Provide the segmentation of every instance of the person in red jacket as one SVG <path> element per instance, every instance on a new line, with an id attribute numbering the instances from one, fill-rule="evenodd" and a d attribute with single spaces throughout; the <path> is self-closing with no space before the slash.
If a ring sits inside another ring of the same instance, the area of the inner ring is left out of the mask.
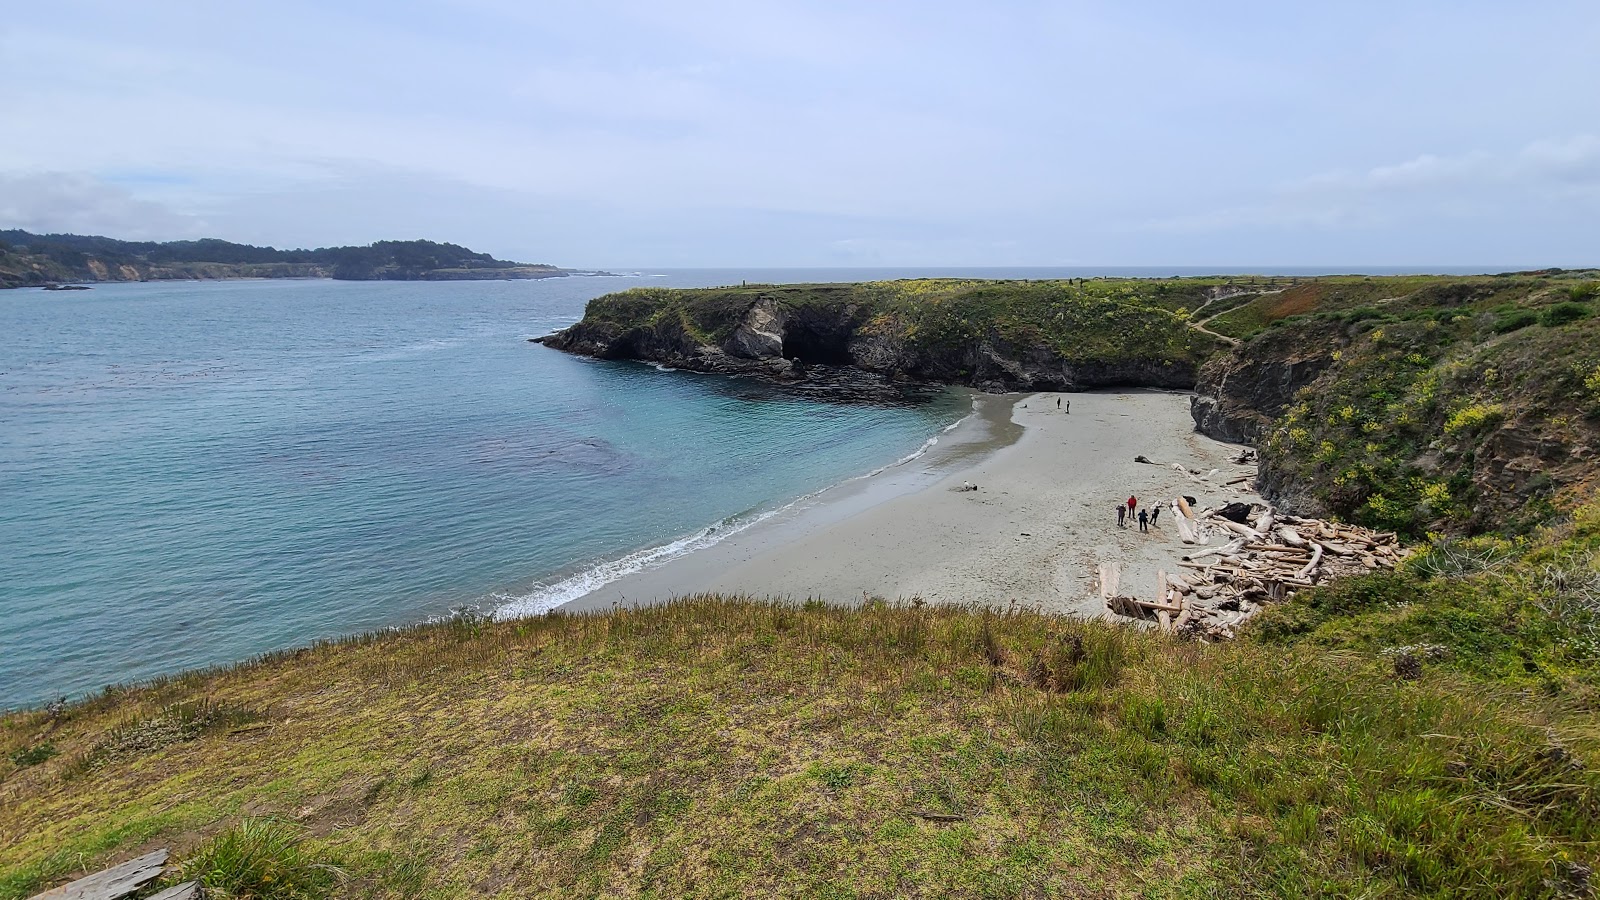
<path id="1" fill-rule="evenodd" d="M 1128 516 L 1132 516 L 1136 507 L 1136 499 L 1134 496 L 1130 496 L 1127 501 Z"/>

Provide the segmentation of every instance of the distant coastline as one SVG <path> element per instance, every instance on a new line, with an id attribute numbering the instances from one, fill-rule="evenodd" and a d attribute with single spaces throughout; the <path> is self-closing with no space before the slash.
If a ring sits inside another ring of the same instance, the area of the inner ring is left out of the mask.
<path id="1" fill-rule="evenodd" d="M 459 245 L 422 240 L 376 242 L 370 245 L 284 250 L 212 239 L 165 242 L 133 242 L 98 236 L 67 234 L 36 234 L 19 230 L 0 231 L 0 288 L 38 287 L 115 282 L 175 281 L 295 278 L 323 278 L 359 281 L 388 280 L 415 281 L 520 280 L 599 274 L 561 268 L 547 264 L 503 260 Z"/>

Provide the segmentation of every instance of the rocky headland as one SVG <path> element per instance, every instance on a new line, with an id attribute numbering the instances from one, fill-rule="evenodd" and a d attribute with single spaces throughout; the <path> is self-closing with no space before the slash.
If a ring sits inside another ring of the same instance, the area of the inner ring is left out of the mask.
<path id="1" fill-rule="evenodd" d="M 988 391 L 1083 390 L 1107 386 L 1192 387 L 1200 364 L 1219 342 L 1189 329 L 1173 308 L 1124 302 L 1097 285 L 1080 287 L 1063 282 L 980 282 L 920 281 L 871 284 L 759 286 L 685 291 L 633 290 L 592 300 L 584 320 L 560 332 L 534 339 L 552 348 L 603 359 L 636 359 L 693 371 L 754 376 L 795 385 L 840 378 L 840 368 L 851 369 L 877 384 L 955 384 Z"/>

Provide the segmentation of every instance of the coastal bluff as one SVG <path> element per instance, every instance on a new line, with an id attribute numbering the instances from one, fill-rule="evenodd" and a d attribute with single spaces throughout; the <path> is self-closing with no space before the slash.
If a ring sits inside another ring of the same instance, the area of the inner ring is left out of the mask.
<path id="1" fill-rule="evenodd" d="M 1403 535 L 1478 533 L 1514 522 L 1536 522 L 1593 490 L 1600 453 L 1600 271 L 1555 269 L 1479 276 L 1247 276 L 1157 279 L 962 280 L 934 279 L 846 284 L 756 285 L 694 290 L 636 289 L 595 298 L 578 324 L 534 340 L 559 350 L 604 359 L 635 359 L 686 370 L 762 377 L 833 399 L 876 399 L 910 385 L 951 384 L 993 392 L 1146 387 L 1191 390 L 1195 430 L 1216 440 L 1256 445 L 1262 454 L 1257 489 L 1287 513 L 1328 516 Z"/>
<path id="2" fill-rule="evenodd" d="M 533 340 L 555 349 L 602 359 L 635 359 L 698 372 L 749 375 L 800 385 L 820 377 L 837 378 L 841 368 L 885 381 L 964 385 L 988 391 L 1083 390 L 1109 386 L 1192 388 L 1201 362 L 1220 345 L 1217 339 L 1188 328 L 1181 313 L 1187 298 L 1174 291 L 1131 292 L 1113 282 L 916 280 L 851 284 L 759 285 L 690 290 L 634 289 L 591 300 L 583 320 L 565 330 Z"/>

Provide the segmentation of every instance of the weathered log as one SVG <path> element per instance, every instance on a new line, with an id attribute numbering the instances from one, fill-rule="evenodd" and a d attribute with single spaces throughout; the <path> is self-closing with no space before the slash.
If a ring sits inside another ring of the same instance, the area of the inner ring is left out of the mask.
<path id="1" fill-rule="evenodd" d="M 31 900 L 116 900 L 134 893 L 144 886 L 160 877 L 169 854 L 169 850 L 161 849 L 125 862 L 37 895 Z"/>
<path id="2" fill-rule="evenodd" d="M 1278 527 L 1276 531 L 1277 535 L 1284 543 L 1294 547 L 1303 548 L 1307 547 L 1307 541 L 1292 527 L 1288 525 L 1283 525 Z"/>
<path id="3" fill-rule="evenodd" d="M 1184 560 L 1192 560 L 1212 554 L 1235 554 L 1245 546 L 1245 542 L 1242 538 L 1227 544 L 1198 551 L 1185 555 Z"/>
<path id="4" fill-rule="evenodd" d="M 1179 511 L 1186 519 L 1193 520 L 1196 518 L 1192 509 L 1184 497 L 1179 497 L 1174 501 Z"/>
<path id="5" fill-rule="evenodd" d="M 1189 621 L 1194 617 L 1194 604 L 1189 596 L 1186 594 L 1181 596 L 1180 601 L 1180 610 L 1178 616 L 1174 619 L 1173 627 L 1175 632 L 1181 632 Z"/>
<path id="6" fill-rule="evenodd" d="M 1114 562 L 1101 562 L 1100 567 L 1100 587 L 1103 599 L 1109 604 L 1110 600 L 1117 594 L 1120 580 L 1120 565 Z"/>
<path id="7" fill-rule="evenodd" d="M 1317 568 L 1322 559 L 1324 548 L 1322 544 L 1316 542 L 1313 546 L 1311 559 L 1306 565 L 1296 573 L 1296 577 L 1304 579 L 1310 578 Z"/>
<path id="8" fill-rule="evenodd" d="M 1264 537 L 1261 533 L 1250 527 L 1233 522 L 1225 518 L 1218 517 L 1210 520 L 1224 529 L 1244 537 L 1260 540 Z"/>
<path id="9" fill-rule="evenodd" d="M 152 896 L 148 900 L 197 900 L 200 896 L 200 886 L 198 881 L 190 881 L 173 887 Z"/>

